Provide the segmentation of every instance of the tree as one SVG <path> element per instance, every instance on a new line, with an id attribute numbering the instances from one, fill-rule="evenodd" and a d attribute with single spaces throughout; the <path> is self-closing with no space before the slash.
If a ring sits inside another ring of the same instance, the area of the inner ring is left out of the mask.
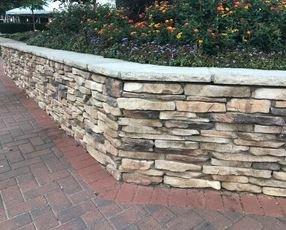
<path id="1" fill-rule="evenodd" d="M 11 9 L 14 8 L 21 6 L 19 5 L 20 1 L 16 0 L 0 0 L 0 15 L 3 14 L 5 14 L 6 11 Z"/>
<path id="2" fill-rule="evenodd" d="M 35 17 L 34 11 L 36 10 L 43 9 L 43 6 L 47 4 L 47 0 L 18 0 L 20 6 L 29 8 L 32 12 L 32 16 L 33 28 L 34 32 L 36 30 Z"/>
<path id="3" fill-rule="evenodd" d="M 84 4 L 89 4 L 93 5 L 94 9 L 96 9 L 97 0 L 53 0 L 54 2 L 59 1 L 63 3 L 69 4 L 68 5 L 73 3 Z"/>

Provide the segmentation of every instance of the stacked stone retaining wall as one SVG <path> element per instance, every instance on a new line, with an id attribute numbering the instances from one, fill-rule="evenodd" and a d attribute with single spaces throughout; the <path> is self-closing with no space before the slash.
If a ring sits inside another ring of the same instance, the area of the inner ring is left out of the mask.
<path id="1" fill-rule="evenodd" d="M 239 76 L 240 70 L 236 70 L 237 77 L 217 74 L 222 78 L 216 80 L 213 74 L 201 77 L 196 71 L 195 77 L 189 79 L 184 76 L 169 75 L 161 80 L 157 72 L 152 80 L 152 70 L 146 78 L 141 76 L 137 78 L 131 73 L 114 76 L 114 72 L 103 71 L 89 70 L 81 64 L 66 63 L 44 55 L 25 50 L 22 45 L 0 44 L 2 57 L 5 62 L 7 75 L 61 125 L 66 132 L 80 142 L 95 159 L 99 162 L 118 180 L 146 185 L 163 185 L 182 188 L 211 188 L 219 190 L 242 191 L 278 196 L 286 196 L 286 152 L 285 148 L 286 132 L 286 88 L 285 83 L 286 73 L 280 70 L 277 79 L 281 82 L 271 83 L 274 77 L 264 79 L 259 76 Z M 124 67 L 125 62 L 118 62 Z"/>

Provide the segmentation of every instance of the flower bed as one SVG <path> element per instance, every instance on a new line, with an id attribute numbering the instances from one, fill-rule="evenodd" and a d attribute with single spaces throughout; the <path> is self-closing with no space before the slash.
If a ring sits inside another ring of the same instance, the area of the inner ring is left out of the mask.
<path id="1" fill-rule="evenodd" d="M 258 68 L 267 69 L 286 69 L 286 0 L 207 0 L 203 1 L 191 0 L 175 0 L 173 1 L 157 1 L 134 18 L 130 18 L 124 9 L 111 9 L 106 6 L 99 6 L 95 11 L 88 6 L 84 5 L 72 7 L 66 12 L 58 14 L 49 26 L 49 30 L 35 35 L 31 35 L 27 42 L 33 45 L 90 53 L 144 63 L 183 66 L 205 66 Z"/>

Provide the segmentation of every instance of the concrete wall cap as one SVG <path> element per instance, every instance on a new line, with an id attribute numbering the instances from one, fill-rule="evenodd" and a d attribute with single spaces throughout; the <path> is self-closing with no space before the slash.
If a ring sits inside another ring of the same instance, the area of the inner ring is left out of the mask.
<path id="1" fill-rule="evenodd" d="M 286 71 L 270 70 L 245 69 L 243 68 L 219 68 L 197 67 L 176 67 L 155 65 L 135 63 L 116 59 L 105 58 L 101 56 L 53 49 L 28 45 L 22 42 L 4 38 L 0 38 L 0 46 L 10 48 L 35 55 L 74 67 L 85 70 L 119 79 L 125 80 L 167 82 L 191 82 L 206 83 L 211 82 L 215 84 L 230 85 L 248 85 L 271 86 L 286 86 Z"/>

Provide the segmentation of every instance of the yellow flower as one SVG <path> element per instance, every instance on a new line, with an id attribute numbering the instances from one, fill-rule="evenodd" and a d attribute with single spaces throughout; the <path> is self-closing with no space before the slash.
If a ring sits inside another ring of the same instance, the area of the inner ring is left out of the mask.
<path id="1" fill-rule="evenodd" d="M 161 23 L 158 23 L 153 26 L 157 29 L 160 29 L 161 27 Z"/>
<path id="2" fill-rule="evenodd" d="M 199 39 L 198 42 L 199 45 L 202 45 L 203 44 L 203 40 L 201 39 Z"/>
<path id="3" fill-rule="evenodd" d="M 177 39 L 181 39 L 183 34 L 181 31 L 180 33 L 178 33 L 176 37 Z"/>

